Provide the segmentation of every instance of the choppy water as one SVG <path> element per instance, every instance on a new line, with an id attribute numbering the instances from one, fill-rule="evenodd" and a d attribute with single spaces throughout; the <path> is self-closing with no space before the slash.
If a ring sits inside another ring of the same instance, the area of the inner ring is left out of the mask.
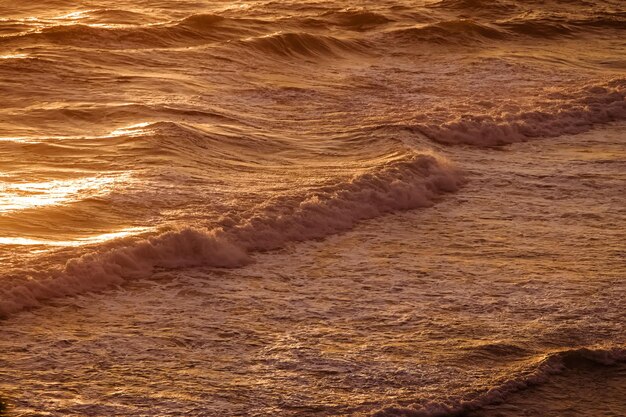
<path id="1" fill-rule="evenodd" d="M 626 280 L 626 9 L 622 1 L 484 1 L 480 0 L 317 2 L 73 1 L 53 0 L 26 2 L 0 0 L 0 307 L 0 392 L 15 415 L 174 415 L 581 416 L 623 416 L 626 412 L 625 315 Z"/>

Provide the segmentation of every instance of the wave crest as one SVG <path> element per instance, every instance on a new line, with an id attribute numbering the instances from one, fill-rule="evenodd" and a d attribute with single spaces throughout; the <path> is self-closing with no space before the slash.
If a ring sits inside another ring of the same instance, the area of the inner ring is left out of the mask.
<path id="1" fill-rule="evenodd" d="M 488 40 L 496 40 L 505 38 L 504 33 L 493 27 L 470 20 L 464 19 L 459 20 L 452 20 L 418 26 L 414 27 L 398 29 L 386 33 L 385 37 L 393 41 L 410 42 L 428 42 L 442 44 L 461 44 L 469 42 L 480 42 Z"/>
<path id="2" fill-rule="evenodd" d="M 39 31 L 23 33 L 19 35 L 4 38 L 2 42 L 8 42 L 42 40 L 48 42 L 84 47 L 121 49 L 126 48 L 152 48 L 202 44 L 211 42 L 231 40 L 247 36 L 257 35 L 264 30 L 263 23 L 259 20 L 230 18 L 209 14 L 199 14 L 190 16 L 182 20 L 165 24 L 149 24 L 145 25 L 127 24 L 104 25 L 96 23 L 79 23 L 55 25 L 46 27 Z"/>
<path id="3" fill-rule="evenodd" d="M 591 364 L 595 366 L 607 366 L 626 361 L 626 350 L 621 348 L 597 349 L 581 348 L 562 351 L 546 355 L 530 372 L 508 380 L 504 381 L 499 385 L 481 393 L 475 394 L 473 398 L 461 399 L 447 403 L 427 402 L 409 407 L 388 407 L 375 413 L 373 417 L 448 417 L 461 416 L 471 412 L 479 410 L 486 406 L 502 402 L 510 395 L 525 389 L 548 381 L 552 375 L 560 373 L 568 369 L 575 369 L 586 364 Z"/>
<path id="4" fill-rule="evenodd" d="M 358 31 L 362 31 L 374 28 L 393 22 L 393 20 L 382 14 L 370 11 L 362 10 L 344 10 L 340 11 L 330 11 L 321 15 L 325 20 L 337 26 L 348 29 Z"/>
<path id="5" fill-rule="evenodd" d="M 477 11 L 484 12 L 482 11 L 496 12 L 494 11 L 503 12 L 510 12 L 518 8 L 518 4 L 506 4 L 500 1 L 495 0 L 441 0 L 429 6 L 432 8 L 456 11 Z"/>
<path id="6" fill-rule="evenodd" d="M 338 38 L 330 36 L 312 34 L 304 32 L 289 32 L 285 33 L 280 32 L 270 35 L 251 38 L 241 41 L 240 45 L 255 53 L 259 53 L 263 56 L 271 55 L 269 56 L 295 57 L 299 56 L 324 58 L 325 57 L 342 56 L 346 53 L 357 53 L 363 50 L 363 46 L 360 42 L 352 40 L 342 40 Z"/>
<path id="7" fill-rule="evenodd" d="M 421 133 L 434 141 L 445 144 L 466 144 L 478 146 L 494 146 L 526 141 L 533 138 L 546 137 L 554 137 L 566 134 L 576 134 L 584 132 L 596 125 L 626 119 L 626 79 L 616 79 L 603 86 L 589 86 L 577 92 L 571 100 L 555 100 L 551 106 L 529 111 L 498 116 L 489 114 L 464 116 L 456 120 L 441 124 L 419 124 L 409 128 Z"/>
<path id="8" fill-rule="evenodd" d="M 462 180 L 459 174 L 445 162 L 430 155 L 413 155 L 401 160 L 387 163 L 378 169 L 357 176 L 350 180 L 306 194 L 268 203 L 243 216 L 221 219 L 222 226 L 211 230 L 184 229 L 165 233 L 119 247 L 104 249 L 70 260 L 62 270 L 54 272 L 51 276 L 21 276 L 3 278 L 0 290 L 0 315 L 5 315 L 36 305 L 45 300 L 84 292 L 101 290 L 134 279 L 148 276 L 158 268 L 180 268 L 200 266 L 225 267 L 237 267 L 249 263 L 251 252 L 277 249 L 288 243 L 320 238 L 350 229 L 358 222 L 396 211 L 430 206 L 444 193 L 455 191 L 460 185 Z"/>

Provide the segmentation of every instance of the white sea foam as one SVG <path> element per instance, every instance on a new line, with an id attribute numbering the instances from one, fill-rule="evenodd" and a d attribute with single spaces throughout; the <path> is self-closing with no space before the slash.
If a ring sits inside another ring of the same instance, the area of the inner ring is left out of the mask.
<path id="1" fill-rule="evenodd" d="M 589 86 L 577 92 L 574 97 L 556 100 L 538 106 L 534 109 L 518 113 L 470 115 L 461 116 L 455 120 L 439 124 L 420 124 L 413 128 L 435 141 L 447 144 L 467 144 L 479 146 L 493 146 L 525 141 L 532 138 L 547 137 L 554 137 L 566 134 L 576 134 L 589 130 L 595 125 L 626 119 L 626 79 L 616 79 L 604 86 Z"/>

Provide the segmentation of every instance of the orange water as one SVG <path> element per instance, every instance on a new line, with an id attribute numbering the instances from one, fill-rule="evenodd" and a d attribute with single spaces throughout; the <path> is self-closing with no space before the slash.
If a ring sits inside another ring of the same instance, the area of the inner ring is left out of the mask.
<path id="1" fill-rule="evenodd" d="M 0 281 L 0 392 L 15 413 L 53 415 L 342 415 L 449 415 L 464 412 L 510 415 L 620 415 L 625 413 L 623 299 L 626 268 L 626 158 L 624 124 L 626 117 L 626 10 L 620 1 L 509 2 L 476 0 L 343 2 L 47 1 L 23 2 L 0 0 Z"/>

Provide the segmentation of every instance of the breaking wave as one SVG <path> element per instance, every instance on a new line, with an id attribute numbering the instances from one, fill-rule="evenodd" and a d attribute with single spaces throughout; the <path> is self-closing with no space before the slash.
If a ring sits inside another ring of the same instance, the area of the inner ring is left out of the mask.
<path id="1" fill-rule="evenodd" d="M 420 132 L 432 140 L 444 144 L 466 144 L 478 146 L 494 146 L 526 141 L 533 138 L 554 137 L 566 134 L 575 134 L 584 132 L 597 125 L 626 119 L 626 79 L 616 79 L 602 86 L 589 86 L 571 96 L 559 96 L 535 110 L 506 114 L 465 115 L 456 120 L 440 124 L 421 124 L 410 127 L 415 131 Z"/>
<path id="2" fill-rule="evenodd" d="M 84 292 L 101 290 L 135 278 L 146 277 L 159 268 L 182 268 L 199 266 L 236 267 L 249 263 L 253 252 L 277 249 L 288 243 L 320 238 L 352 228 L 356 223 L 392 212 L 430 206 L 443 194 L 457 190 L 462 180 L 460 174 L 446 162 L 433 156 L 419 154 L 385 164 L 378 169 L 356 176 L 352 180 L 323 188 L 307 194 L 260 206 L 248 217 L 226 217 L 220 221 L 221 226 L 212 230 L 203 230 L 188 228 L 168 232 L 119 247 L 100 250 L 69 261 L 62 270 L 49 273 L 42 277 L 3 277 L 0 301 L 0 314 L 5 315 L 36 305 L 45 300 Z"/>

